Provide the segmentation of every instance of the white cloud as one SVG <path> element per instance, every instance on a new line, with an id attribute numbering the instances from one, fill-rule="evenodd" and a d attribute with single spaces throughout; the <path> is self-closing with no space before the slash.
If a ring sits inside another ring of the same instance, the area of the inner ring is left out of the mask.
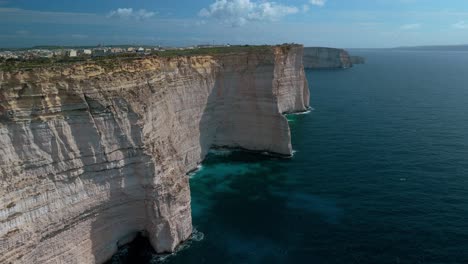
<path id="1" fill-rule="evenodd" d="M 452 25 L 453 28 L 460 29 L 468 29 L 468 23 L 467 23 L 464 21 L 460 21 Z"/>
<path id="2" fill-rule="evenodd" d="M 108 17 L 115 17 L 127 19 L 135 19 L 140 20 L 147 19 L 152 17 L 157 13 L 149 11 L 148 11 L 144 9 L 137 10 L 133 10 L 133 8 L 118 8 L 118 9 L 110 11 L 108 15 Z"/>
<path id="3" fill-rule="evenodd" d="M 420 24 L 414 23 L 416 24 L 406 24 L 401 26 L 400 28 L 404 30 L 413 30 L 420 29 L 422 25 Z"/>
<path id="4" fill-rule="evenodd" d="M 199 17 L 213 18 L 235 26 L 241 26 L 252 21 L 275 21 L 280 19 L 285 16 L 299 12 L 299 8 L 292 6 L 287 6 L 266 1 L 256 2 L 248 0 L 217 0 L 207 8 L 203 8 L 199 13 Z"/>
<path id="5" fill-rule="evenodd" d="M 327 0 L 310 0 L 310 3 L 313 5 L 322 7 L 323 6 L 324 6 Z"/>
<path id="6" fill-rule="evenodd" d="M 309 11 L 310 8 L 309 5 L 305 4 L 302 6 L 302 11 L 305 13 Z"/>

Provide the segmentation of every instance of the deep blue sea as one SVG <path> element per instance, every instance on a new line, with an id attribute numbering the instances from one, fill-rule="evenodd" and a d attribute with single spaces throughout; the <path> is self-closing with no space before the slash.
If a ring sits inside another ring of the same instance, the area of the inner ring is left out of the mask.
<path id="1" fill-rule="evenodd" d="M 174 255 L 163 259 L 165 263 L 386 263 L 468 263 L 468 52 L 421 52 L 355 50 L 351 53 L 366 57 L 366 64 L 345 70 L 306 71 L 311 93 L 311 106 L 315 109 L 308 115 L 288 115 L 292 133 L 292 141 L 295 154 L 292 159 L 281 159 L 241 152 L 217 151 L 209 155 L 200 171 L 191 176 L 193 222 L 199 241 L 194 241 Z"/>

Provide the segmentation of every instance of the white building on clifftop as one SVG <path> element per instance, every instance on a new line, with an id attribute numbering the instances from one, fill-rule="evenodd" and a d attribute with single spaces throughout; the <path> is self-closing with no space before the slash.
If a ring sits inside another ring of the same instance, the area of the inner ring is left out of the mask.
<path id="1" fill-rule="evenodd" d="M 68 52 L 68 56 L 71 57 L 77 57 L 77 51 L 72 49 L 73 50 L 69 50 Z"/>

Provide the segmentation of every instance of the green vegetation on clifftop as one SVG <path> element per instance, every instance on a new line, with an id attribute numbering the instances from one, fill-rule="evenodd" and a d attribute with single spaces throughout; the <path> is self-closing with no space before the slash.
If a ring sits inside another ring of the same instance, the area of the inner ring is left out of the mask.
<path id="1" fill-rule="evenodd" d="M 216 56 L 241 53 L 267 53 L 272 51 L 273 46 L 263 45 L 259 46 L 243 45 L 245 46 L 215 47 L 188 49 L 179 50 L 179 49 L 160 51 L 156 51 L 148 54 L 130 53 L 115 54 L 99 57 L 77 57 L 71 58 L 67 57 L 53 58 L 40 58 L 29 60 L 7 59 L 8 60 L 0 59 L 0 71 L 5 71 L 26 70 L 36 68 L 59 66 L 61 66 L 78 63 L 95 63 L 106 68 L 111 68 L 120 64 L 120 62 L 144 58 L 149 56 L 156 57 L 170 58 L 174 57 L 203 56 L 207 55 Z M 294 44 L 285 44 L 277 46 L 284 50 L 299 45 Z"/>

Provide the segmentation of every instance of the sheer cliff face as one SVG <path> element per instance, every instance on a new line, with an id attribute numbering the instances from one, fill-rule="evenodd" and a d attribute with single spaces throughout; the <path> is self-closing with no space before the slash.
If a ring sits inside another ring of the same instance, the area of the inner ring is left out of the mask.
<path id="1" fill-rule="evenodd" d="M 305 54 L 304 59 L 304 67 L 312 69 L 322 69 L 345 68 L 350 68 L 353 64 L 350 56 L 348 52 L 342 49 L 331 48 L 319 47 L 314 47 L 310 48 L 305 48 L 304 51 Z"/>
<path id="2" fill-rule="evenodd" d="M 145 231 L 157 252 L 173 251 L 176 246 L 190 236 L 192 230 L 189 185 L 186 173 L 193 169 L 202 161 L 210 147 L 220 146 L 272 152 L 285 155 L 291 155 L 290 133 L 287 121 L 281 113 L 305 110 L 308 106 L 309 96 L 302 65 L 302 47 L 276 47 L 264 52 L 213 56 L 166 58 L 151 57 L 104 66 L 90 63 L 10 73 L 0 71 L 0 263 L 100 263 L 110 258 L 120 244 L 128 243 L 138 231 Z"/>

